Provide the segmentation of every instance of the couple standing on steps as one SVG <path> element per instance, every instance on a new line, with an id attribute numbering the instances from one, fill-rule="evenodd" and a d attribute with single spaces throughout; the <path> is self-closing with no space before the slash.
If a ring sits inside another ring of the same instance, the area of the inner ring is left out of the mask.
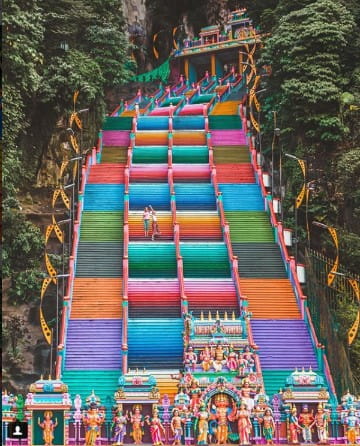
<path id="1" fill-rule="evenodd" d="M 150 219 L 151 217 L 152 227 L 152 240 L 154 240 L 156 236 L 160 236 L 161 234 L 158 224 L 156 211 L 153 209 L 151 205 L 148 205 L 150 206 L 144 208 L 143 216 L 144 230 L 144 236 L 147 237 L 149 236 L 149 231 Z"/>

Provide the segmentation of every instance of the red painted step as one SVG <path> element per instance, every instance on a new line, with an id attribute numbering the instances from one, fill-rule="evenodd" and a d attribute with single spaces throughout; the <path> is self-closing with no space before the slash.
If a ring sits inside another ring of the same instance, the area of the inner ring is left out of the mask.
<path id="1" fill-rule="evenodd" d="M 216 169 L 217 179 L 218 183 L 255 183 L 255 179 L 253 169 L 250 163 L 242 164 L 224 164 L 216 165 Z"/>
<path id="2" fill-rule="evenodd" d="M 101 163 L 103 164 L 98 164 L 91 167 L 90 173 L 87 181 L 88 183 L 109 184 L 107 183 L 116 184 L 124 184 L 124 173 L 125 165 L 113 164 Z"/>

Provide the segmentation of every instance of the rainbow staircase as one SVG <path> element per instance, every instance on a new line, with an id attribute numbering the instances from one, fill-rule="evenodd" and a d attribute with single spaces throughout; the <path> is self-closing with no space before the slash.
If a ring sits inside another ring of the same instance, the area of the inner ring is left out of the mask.
<path id="1" fill-rule="evenodd" d="M 286 377 L 297 367 L 309 367 L 325 375 L 331 388 L 331 378 L 316 347 L 316 339 L 305 316 L 291 269 L 278 243 L 278 236 L 271 219 L 259 172 L 249 147 L 241 116 L 240 89 L 236 89 L 226 102 L 217 102 L 209 116 L 199 113 L 186 112 L 186 106 L 199 106 L 195 97 L 175 115 L 152 113 L 132 118 L 126 115 L 107 117 L 101 137 L 102 146 L 88 171 L 82 204 L 82 210 L 71 302 L 62 367 L 63 380 L 68 383 L 71 394 L 80 393 L 83 398 L 94 388 L 101 398 L 110 398 L 117 389 L 117 380 L 121 373 L 134 368 L 145 369 L 156 377 L 160 392 L 173 397 L 177 391 L 177 381 L 171 378 L 183 365 L 183 313 L 190 311 L 198 318 L 202 313 L 239 314 L 239 298 L 246 296 L 252 316 L 249 334 L 259 348 L 259 355 L 266 391 L 270 396 L 284 386 Z M 157 211 L 161 236 L 153 241 L 144 235 L 142 216 L 143 208 L 150 205 Z M 166 109 L 168 105 L 164 100 L 158 108 Z M 214 92 L 207 92 L 199 96 L 211 96 Z M 188 92 L 178 96 L 183 99 Z"/>

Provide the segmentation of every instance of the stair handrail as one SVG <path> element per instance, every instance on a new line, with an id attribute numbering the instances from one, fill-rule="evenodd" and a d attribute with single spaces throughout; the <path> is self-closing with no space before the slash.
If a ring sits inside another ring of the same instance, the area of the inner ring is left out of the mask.
<path id="1" fill-rule="evenodd" d="M 87 181 L 92 165 L 96 164 L 96 157 L 93 156 L 94 149 L 86 155 L 85 164 L 81 169 L 82 173 L 80 187 L 78 195 L 78 201 L 76 217 L 73 227 L 73 236 L 71 246 L 71 254 L 69 258 L 68 268 L 69 274 L 66 287 L 66 293 L 63 298 L 62 314 L 60 322 L 60 326 L 56 357 L 55 374 L 57 379 L 61 379 L 61 377 L 64 367 L 66 355 L 66 342 L 68 322 L 70 317 L 76 266 L 76 260 L 80 235 L 80 229 L 82 216 L 84 192 Z"/>
<path id="2" fill-rule="evenodd" d="M 309 309 L 305 304 L 307 298 L 304 294 L 298 277 L 295 257 L 289 256 L 284 239 L 282 222 L 278 222 L 276 214 L 274 211 L 273 206 L 272 196 L 267 193 L 262 180 L 262 168 L 256 162 L 255 148 L 253 146 L 252 139 L 250 136 L 249 141 L 249 148 L 251 152 L 252 165 L 260 183 L 263 197 L 267 203 L 266 205 L 271 217 L 271 222 L 277 232 L 276 240 L 279 246 L 288 271 L 289 278 L 291 282 L 301 314 L 301 318 L 307 323 L 310 331 L 310 336 L 313 346 L 318 354 L 318 362 L 320 367 L 323 368 L 326 376 L 329 387 L 335 398 L 336 398 L 336 391 L 327 358 L 317 337 Z M 244 128 L 247 134 L 248 126 L 243 107 L 240 107 L 240 113 L 243 113 L 243 122 Z"/>

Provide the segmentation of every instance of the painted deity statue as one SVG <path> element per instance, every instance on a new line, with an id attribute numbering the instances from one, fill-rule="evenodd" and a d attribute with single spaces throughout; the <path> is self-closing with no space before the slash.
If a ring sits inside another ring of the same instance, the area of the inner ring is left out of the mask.
<path id="1" fill-rule="evenodd" d="M 242 401 L 246 404 L 248 410 L 252 411 L 254 407 L 254 398 L 252 397 L 253 391 L 250 386 L 250 383 L 248 379 L 244 379 L 243 382 L 240 393 L 241 393 L 241 397 Z"/>
<path id="2" fill-rule="evenodd" d="M 211 369 L 212 361 L 212 355 L 210 350 L 208 346 L 206 346 L 202 352 L 200 354 L 201 366 L 205 372 L 209 371 L 210 367 Z"/>
<path id="3" fill-rule="evenodd" d="M 195 367 L 197 363 L 197 355 L 194 351 L 192 346 L 189 346 L 187 351 L 185 352 L 184 359 L 184 364 L 187 369 L 195 370 Z"/>
<path id="4" fill-rule="evenodd" d="M 201 390 L 199 386 L 198 385 L 198 381 L 194 378 L 193 378 L 189 392 L 191 400 L 190 403 L 190 409 L 195 415 L 198 411 L 200 406 L 200 398 Z"/>
<path id="5" fill-rule="evenodd" d="M 208 436 L 209 426 L 208 424 L 209 414 L 204 403 L 202 402 L 200 406 L 199 412 L 198 415 L 198 429 L 197 444 L 202 446 L 207 445 L 208 445 Z"/>
<path id="6" fill-rule="evenodd" d="M 348 413 L 348 415 L 344 418 L 343 423 L 346 427 L 346 437 L 348 444 L 356 444 L 356 440 L 357 428 L 359 425 L 359 418 L 357 417 L 353 408 L 351 408 Z"/>
<path id="7" fill-rule="evenodd" d="M 143 430 L 144 423 L 142 414 L 141 413 L 141 407 L 140 405 L 136 405 L 134 406 L 133 407 L 134 413 L 130 412 L 130 416 L 129 416 L 132 426 L 132 432 L 131 434 L 133 438 L 135 444 L 138 445 L 142 444 Z"/>
<path id="8" fill-rule="evenodd" d="M 193 415 L 189 408 L 185 408 L 184 414 L 185 432 L 184 438 L 185 440 L 185 445 L 191 445 L 193 442 L 194 437 L 193 432 Z"/>
<path id="9" fill-rule="evenodd" d="M 147 423 L 150 427 L 150 432 L 152 440 L 153 446 L 163 446 L 162 436 L 166 435 L 165 434 L 165 430 L 158 415 L 158 411 L 157 408 L 154 408 L 153 413 L 151 420 L 149 416 L 146 416 L 145 419 Z"/>
<path id="10" fill-rule="evenodd" d="M 307 405 L 303 405 L 303 409 L 299 417 L 298 422 L 302 430 L 302 434 L 304 442 L 305 443 L 311 443 L 312 441 L 312 435 L 311 428 L 314 422 L 314 417 L 312 413 L 310 413 Z"/>
<path id="11" fill-rule="evenodd" d="M 239 354 L 238 361 L 238 374 L 239 376 L 243 376 L 246 374 L 248 367 L 248 361 L 244 358 L 243 354 Z"/>
<path id="12" fill-rule="evenodd" d="M 229 352 L 227 356 L 226 363 L 227 366 L 230 371 L 236 371 L 238 368 L 238 356 L 236 352 L 234 350 L 232 345 L 230 345 Z"/>
<path id="13" fill-rule="evenodd" d="M 259 422 L 262 424 L 263 430 L 263 434 L 266 441 L 266 444 L 273 444 L 273 440 L 275 431 L 275 422 L 270 408 L 266 408 L 263 416 L 259 418 Z"/>
<path id="14" fill-rule="evenodd" d="M 180 413 L 178 409 L 174 409 L 173 414 L 173 416 L 171 420 L 171 430 L 174 436 L 174 440 L 172 444 L 172 446 L 181 445 L 181 438 L 183 433 L 182 424 L 184 422 L 180 416 Z"/>
<path id="15" fill-rule="evenodd" d="M 226 362 L 224 350 L 221 344 L 217 344 L 216 348 L 215 349 L 215 358 L 213 362 L 213 368 L 214 368 L 216 372 L 220 372 L 222 370 L 223 366 L 225 363 Z"/>
<path id="16" fill-rule="evenodd" d="M 297 411 L 296 407 L 293 407 L 290 414 L 289 419 L 289 430 L 288 435 L 290 444 L 298 444 L 299 442 L 298 437 L 298 433 L 300 429 L 299 423 L 298 422 Z"/>
<path id="17" fill-rule="evenodd" d="M 41 423 L 39 417 L 38 420 L 38 424 L 43 431 L 43 437 L 44 445 L 47 446 L 51 446 L 53 445 L 54 435 L 54 431 L 58 424 L 57 418 L 56 420 L 55 418 L 55 423 L 52 419 L 53 414 L 52 411 L 45 411 L 44 414 L 44 419 Z"/>
<path id="18" fill-rule="evenodd" d="M 324 411 L 322 404 L 319 404 L 318 407 L 317 412 L 315 416 L 314 424 L 317 430 L 318 440 L 319 444 L 327 444 L 328 442 L 329 437 L 328 432 L 328 413 Z"/>
<path id="19" fill-rule="evenodd" d="M 90 405 L 89 409 L 83 418 L 83 422 L 85 426 L 85 446 L 95 446 L 97 438 L 100 436 L 101 425 L 103 424 L 104 418 L 100 412 L 96 405 Z"/>
<path id="20" fill-rule="evenodd" d="M 116 446 L 122 446 L 124 442 L 124 438 L 126 434 L 126 427 L 127 419 L 123 414 L 121 409 L 119 409 L 113 419 L 112 427 L 114 430 L 113 445 Z"/>
<path id="21" fill-rule="evenodd" d="M 210 416 L 211 418 L 217 420 L 217 425 L 216 434 L 217 444 L 226 444 L 228 437 L 228 421 L 232 416 L 234 411 L 236 411 L 235 405 L 233 408 L 233 412 L 229 407 L 229 399 L 226 394 L 220 393 L 215 396 L 215 407 L 216 412 Z"/>
<path id="22" fill-rule="evenodd" d="M 250 435 L 252 430 L 252 426 L 250 418 L 250 412 L 247 408 L 246 404 L 243 402 L 241 402 L 240 407 L 237 411 L 235 417 L 232 419 L 237 420 L 239 439 L 239 444 L 244 445 L 250 445 Z"/>

